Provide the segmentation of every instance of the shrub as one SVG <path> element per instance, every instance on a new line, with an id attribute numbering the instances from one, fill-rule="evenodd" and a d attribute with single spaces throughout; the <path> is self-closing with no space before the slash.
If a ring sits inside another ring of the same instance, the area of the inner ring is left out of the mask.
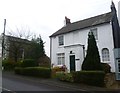
<path id="1" fill-rule="evenodd" d="M 66 67 L 65 65 L 64 65 L 60 67 L 58 66 L 57 66 L 53 68 L 52 67 L 52 71 L 57 72 L 61 72 L 61 71 L 65 72 L 67 68 Z"/>
<path id="2" fill-rule="evenodd" d="M 34 61 L 36 60 L 30 59 L 26 59 L 22 61 L 24 62 L 21 63 L 21 67 L 33 67 L 37 66 L 37 62 Z"/>
<path id="3" fill-rule="evenodd" d="M 100 86 L 104 86 L 104 81 L 105 73 L 102 71 L 79 71 L 75 72 L 72 72 L 73 78 L 73 79 L 75 82 L 84 83 L 90 85 Z"/>
<path id="4" fill-rule="evenodd" d="M 82 64 L 82 70 L 87 70 L 88 71 L 93 70 L 91 71 L 95 70 L 94 71 L 98 70 L 102 70 L 101 63 L 100 62 L 100 58 L 98 49 L 95 38 L 93 34 L 93 32 L 89 32 L 88 37 L 88 43 L 87 50 L 87 54 Z"/>
<path id="5" fill-rule="evenodd" d="M 62 81 L 73 82 L 72 74 L 70 73 L 58 72 L 60 73 L 56 73 L 56 78 Z"/>
<path id="6" fill-rule="evenodd" d="M 58 72 L 62 71 L 60 67 L 59 66 L 55 66 L 57 67 L 52 68 L 52 71 Z"/>
<path id="7" fill-rule="evenodd" d="M 14 72 L 15 70 L 15 74 L 22 74 L 22 69 L 24 68 L 19 67 L 15 67 Z"/>
<path id="8" fill-rule="evenodd" d="M 40 67 L 26 67 L 24 68 L 18 67 L 15 68 L 15 73 L 18 74 L 30 76 L 32 76 L 44 78 L 50 78 L 51 76 L 51 69 L 50 68 Z"/>
<path id="9" fill-rule="evenodd" d="M 21 67 L 22 63 L 22 61 L 17 62 L 15 63 L 15 67 Z"/>
<path id="10" fill-rule="evenodd" d="M 111 68 L 109 64 L 105 63 L 101 63 L 102 68 L 105 73 L 110 73 L 111 72 Z"/>
<path id="11" fill-rule="evenodd" d="M 56 73 L 59 72 L 65 72 L 65 70 L 62 65 L 61 67 L 57 66 L 55 66 L 57 67 L 53 67 L 52 70 L 52 76 L 53 78 L 56 77 Z"/>
<path id="12" fill-rule="evenodd" d="M 6 59 L 2 61 L 2 65 L 4 68 L 4 70 L 10 70 L 14 69 L 15 65 L 15 62 L 11 61 L 13 60 Z"/>
<path id="13" fill-rule="evenodd" d="M 51 62 L 49 57 L 45 55 L 45 56 L 40 57 L 37 62 L 39 63 L 37 64 L 41 67 L 51 67 Z"/>

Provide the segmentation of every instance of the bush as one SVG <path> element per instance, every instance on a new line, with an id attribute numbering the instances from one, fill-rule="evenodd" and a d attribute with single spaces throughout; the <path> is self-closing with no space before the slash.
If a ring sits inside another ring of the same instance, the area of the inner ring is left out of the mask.
<path id="1" fill-rule="evenodd" d="M 40 57 L 37 62 L 39 63 L 37 64 L 41 67 L 51 67 L 51 62 L 49 57 L 45 55 L 45 56 Z"/>
<path id="2" fill-rule="evenodd" d="M 2 65 L 4 68 L 4 70 L 13 70 L 15 66 L 15 62 L 11 61 L 13 60 L 6 59 L 2 61 Z"/>
<path id="3" fill-rule="evenodd" d="M 21 67 L 33 67 L 37 66 L 37 62 L 34 61 L 36 60 L 30 59 L 26 59 L 22 61 L 24 62 L 21 63 Z"/>
<path id="4" fill-rule="evenodd" d="M 53 68 L 52 67 L 52 71 L 59 72 L 63 70 L 58 66 L 57 66 Z"/>
<path id="5" fill-rule="evenodd" d="M 58 66 L 54 67 L 52 69 L 52 76 L 53 78 L 56 77 L 56 73 L 59 72 L 65 72 L 66 69 L 62 67 L 64 66 L 58 67 L 60 66 Z"/>
<path id="6" fill-rule="evenodd" d="M 72 74 L 70 73 L 58 72 L 60 73 L 56 73 L 56 78 L 62 81 L 73 82 Z"/>
<path id="7" fill-rule="evenodd" d="M 89 32 L 88 37 L 88 43 L 87 50 L 87 54 L 82 64 L 82 70 L 92 71 L 90 70 L 94 71 L 98 70 L 102 70 L 101 63 L 100 62 L 100 58 L 98 49 L 95 38 L 93 34 L 93 32 Z"/>
<path id="8" fill-rule="evenodd" d="M 58 66 L 57 66 L 53 68 L 52 67 L 52 71 L 57 72 L 62 72 L 60 71 L 65 72 L 67 68 L 66 69 L 66 65 L 65 67 L 64 65 L 60 67 Z"/>
<path id="9" fill-rule="evenodd" d="M 109 64 L 105 63 L 101 63 L 102 68 L 105 73 L 110 73 L 111 72 L 111 68 Z"/>
<path id="10" fill-rule="evenodd" d="M 14 72 L 15 70 L 15 74 L 22 74 L 22 69 L 24 68 L 19 67 L 15 67 Z"/>
<path id="11" fill-rule="evenodd" d="M 50 78 L 51 76 L 51 69 L 50 68 L 38 67 L 26 67 L 24 68 L 18 67 L 15 68 L 15 73 L 18 74 L 30 76 L 32 76 L 44 78 Z"/>
<path id="12" fill-rule="evenodd" d="M 75 72 L 72 72 L 74 82 L 84 83 L 90 85 L 100 86 L 104 86 L 104 81 L 105 73 L 102 71 L 79 71 Z"/>

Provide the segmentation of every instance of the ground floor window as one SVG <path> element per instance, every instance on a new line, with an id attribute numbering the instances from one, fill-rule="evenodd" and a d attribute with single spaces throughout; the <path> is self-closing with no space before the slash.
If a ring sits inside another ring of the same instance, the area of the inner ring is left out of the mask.
<path id="1" fill-rule="evenodd" d="M 118 61 L 118 72 L 120 72 L 120 58 Z"/>
<path id="2" fill-rule="evenodd" d="M 57 57 L 58 63 L 56 64 L 60 65 L 64 65 L 65 63 L 65 54 L 63 53 L 59 53 L 58 55 L 57 53 Z"/>

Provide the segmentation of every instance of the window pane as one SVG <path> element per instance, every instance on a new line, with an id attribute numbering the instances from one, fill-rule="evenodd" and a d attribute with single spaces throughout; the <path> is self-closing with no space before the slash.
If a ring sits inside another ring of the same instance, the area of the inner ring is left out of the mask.
<path id="1" fill-rule="evenodd" d="M 62 57 L 62 65 L 64 65 L 65 61 L 64 57 Z"/>
<path id="2" fill-rule="evenodd" d="M 64 45 L 64 37 L 63 36 L 59 36 L 59 45 Z"/>
<path id="3" fill-rule="evenodd" d="M 60 57 L 58 57 L 58 65 L 60 65 Z"/>
<path id="4" fill-rule="evenodd" d="M 64 53 L 61 53 L 57 54 L 58 58 L 57 56 L 58 60 L 58 65 L 64 65 L 65 63 L 65 54 Z"/>
<path id="5" fill-rule="evenodd" d="M 110 61 L 109 54 L 109 50 L 106 48 L 105 47 L 102 51 L 102 60 L 105 61 Z"/>
<path id="6" fill-rule="evenodd" d="M 118 61 L 118 70 L 120 73 L 120 58 Z"/>

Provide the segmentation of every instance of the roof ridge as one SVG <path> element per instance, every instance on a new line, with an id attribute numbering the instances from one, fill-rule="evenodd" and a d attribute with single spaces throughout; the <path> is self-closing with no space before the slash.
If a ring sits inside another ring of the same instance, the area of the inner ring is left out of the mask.
<path id="1" fill-rule="evenodd" d="M 104 15 L 112 13 L 113 12 L 105 12 L 107 13 L 97 15 L 95 16 L 90 17 L 77 21 L 76 21 L 70 24 L 72 24 L 76 23 L 87 20 L 98 17 Z"/>
<path id="2" fill-rule="evenodd" d="M 71 23 L 68 25 L 64 26 L 50 36 L 50 37 L 57 36 L 58 35 L 67 33 L 78 30 L 78 29 L 82 29 L 97 25 L 99 25 L 105 23 L 109 23 L 111 21 L 112 17 L 112 12 L 109 12 L 102 14 L 91 17 L 81 20 Z"/>

